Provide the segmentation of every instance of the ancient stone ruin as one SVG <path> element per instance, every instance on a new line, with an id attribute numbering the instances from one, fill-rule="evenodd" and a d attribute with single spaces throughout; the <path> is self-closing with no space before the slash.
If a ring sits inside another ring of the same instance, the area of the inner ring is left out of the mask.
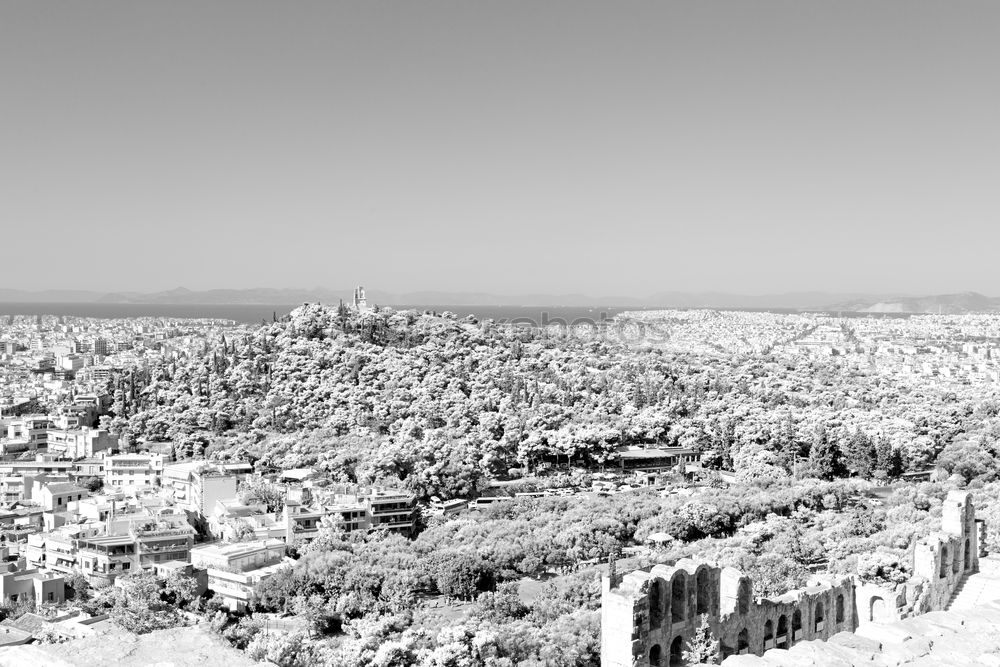
<path id="1" fill-rule="evenodd" d="M 684 664 L 681 656 L 685 641 L 693 635 L 703 613 L 707 615 L 715 636 L 720 640 L 722 656 L 762 653 L 771 648 L 787 648 L 800 641 L 828 639 L 839 632 L 851 632 L 874 621 L 887 623 L 946 608 L 960 582 L 979 567 L 981 521 L 978 526 L 970 493 L 952 491 L 944 502 L 941 531 L 920 540 L 914 547 L 913 578 L 895 589 L 864 583 L 855 576 L 817 577 L 805 588 L 793 590 L 774 598 L 753 599 L 751 579 L 734 568 L 721 568 L 709 562 L 683 559 L 672 565 L 659 565 L 621 575 L 613 571 L 603 579 L 602 610 L 602 666 L 607 667 L 661 667 Z"/>

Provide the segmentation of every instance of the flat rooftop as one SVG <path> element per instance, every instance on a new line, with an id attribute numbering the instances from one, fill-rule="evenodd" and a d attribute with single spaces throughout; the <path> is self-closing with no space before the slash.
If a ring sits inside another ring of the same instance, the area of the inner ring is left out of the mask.
<path id="1" fill-rule="evenodd" d="M 256 551 L 277 546 L 284 546 L 284 543 L 276 539 L 267 539 L 249 542 L 229 543 L 216 543 L 194 547 L 191 551 L 192 557 L 196 554 L 200 554 L 231 557 L 252 553 Z"/>

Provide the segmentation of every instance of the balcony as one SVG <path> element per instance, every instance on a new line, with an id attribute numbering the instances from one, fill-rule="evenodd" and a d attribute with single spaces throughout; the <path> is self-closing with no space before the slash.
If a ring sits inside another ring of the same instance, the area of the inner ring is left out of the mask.
<path id="1" fill-rule="evenodd" d="M 371 512 L 373 516 L 399 515 L 400 514 L 409 515 L 413 513 L 413 508 L 409 506 L 404 507 L 372 508 Z"/>
<path id="2" fill-rule="evenodd" d="M 143 554 L 148 553 L 158 553 L 178 551 L 190 551 L 191 545 L 187 542 L 181 542 L 183 543 L 159 544 L 154 545 L 140 544 L 139 547 L 139 553 Z"/>

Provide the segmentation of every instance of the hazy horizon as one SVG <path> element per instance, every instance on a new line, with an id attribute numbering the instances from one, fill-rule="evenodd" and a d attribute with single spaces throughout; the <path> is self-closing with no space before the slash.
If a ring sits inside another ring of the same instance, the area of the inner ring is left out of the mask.
<path id="1" fill-rule="evenodd" d="M 79 289 L 106 292 L 250 288 L 262 284 L 345 287 L 361 282 L 392 292 L 449 291 L 647 296 L 661 291 L 772 294 L 796 292 L 1000 295 L 1000 277 L 993 269 L 1000 169 L 1000 90 L 987 84 L 1000 57 L 1000 4 L 967 1 L 715 2 L 420 2 L 108 2 L 20 2 L 0 6 L 0 78 L 6 95 L 0 113 L 0 211 L 5 249 L 0 286 L 19 289 Z"/>

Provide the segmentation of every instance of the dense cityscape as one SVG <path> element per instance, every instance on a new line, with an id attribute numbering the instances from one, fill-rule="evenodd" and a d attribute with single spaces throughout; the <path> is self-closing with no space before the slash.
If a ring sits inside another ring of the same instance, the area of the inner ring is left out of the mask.
<path id="1" fill-rule="evenodd" d="M 0 578 L 5 645 L 39 643 L 67 649 L 97 637 L 187 633 L 170 641 L 220 641 L 245 658 L 285 665 L 634 664 L 637 640 L 646 665 L 694 663 L 811 644 L 866 627 L 967 604 L 960 591 L 972 577 L 977 596 L 1000 583 L 987 552 L 1000 546 L 998 353 L 1000 316 L 971 314 L 892 317 L 698 310 L 631 311 L 599 326 L 538 326 L 368 305 L 361 287 L 349 305 L 303 305 L 258 326 L 218 320 L 9 317 L 2 325 L 2 542 L 8 573 Z M 939 583 L 934 568 L 951 568 L 942 553 L 951 540 L 956 574 Z M 659 640 L 657 603 L 675 615 L 672 629 Z M 686 593 L 668 587 L 689 576 L 694 608 L 679 610 Z M 836 622 L 821 622 L 823 604 Z"/>
<path id="2" fill-rule="evenodd" d="M 0 0 L 0 651 L 0 667 L 1000 667 L 1000 274 L 995 270 L 1000 166 L 999 2 L 586 0 L 205 2 Z"/>

